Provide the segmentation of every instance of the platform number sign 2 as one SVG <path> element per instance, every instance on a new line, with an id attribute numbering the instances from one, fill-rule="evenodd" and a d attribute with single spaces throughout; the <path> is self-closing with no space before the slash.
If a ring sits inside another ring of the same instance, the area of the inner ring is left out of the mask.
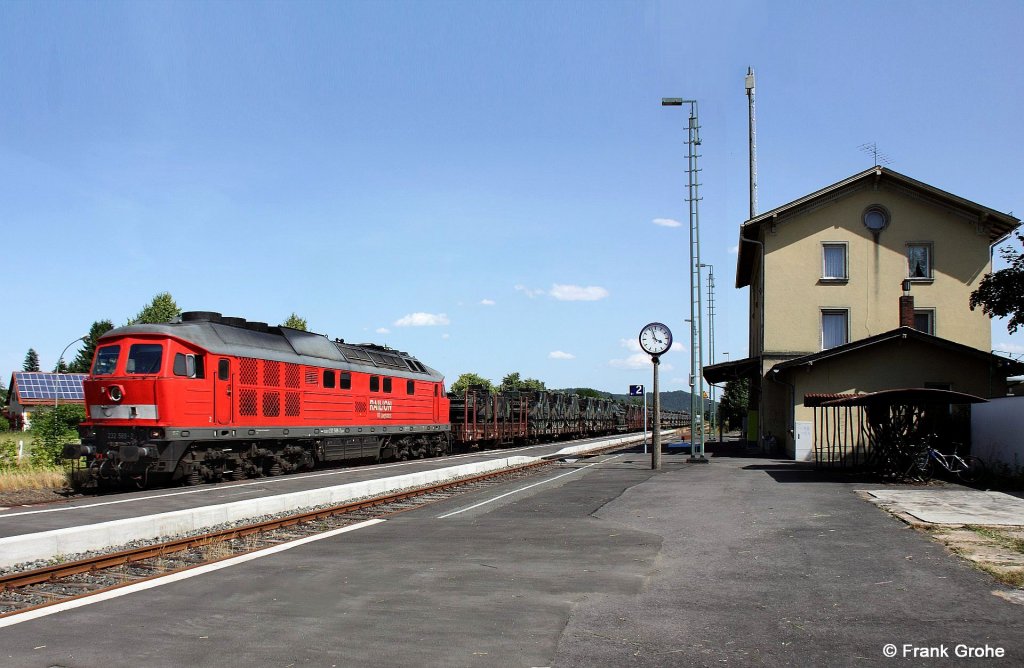
<path id="1" fill-rule="evenodd" d="M 629 396 L 644 396 L 644 385 L 629 385 Z"/>

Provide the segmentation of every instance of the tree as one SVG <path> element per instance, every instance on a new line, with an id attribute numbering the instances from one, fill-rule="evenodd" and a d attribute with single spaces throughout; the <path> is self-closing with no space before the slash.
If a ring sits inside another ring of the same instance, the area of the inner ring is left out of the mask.
<path id="1" fill-rule="evenodd" d="M 36 372 L 40 371 L 39 359 L 36 351 L 32 348 L 30 348 L 27 353 L 23 365 L 23 371 L 32 372 Z"/>
<path id="2" fill-rule="evenodd" d="M 492 382 L 474 373 L 464 373 L 450 386 L 449 390 L 454 393 L 463 393 L 469 386 L 476 385 L 482 386 L 488 391 L 493 391 L 494 389 Z"/>
<path id="3" fill-rule="evenodd" d="M 67 363 L 61 358 L 60 358 L 54 368 L 53 373 L 65 374 L 69 372 L 69 367 Z"/>
<path id="4" fill-rule="evenodd" d="M 114 327 L 112 321 L 108 320 L 95 321 L 92 325 L 84 345 L 79 351 L 75 358 L 68 367 L 69 373 L 89 373 L 97 344 L 100 337 Z"/>
<path id="5" fill-rule="evenodd" d="M 726 385 L 719 407 L 719 416 L 723 424 L 727 424 L 732 429 L 741 426 L 742 420 L 747 415 L 749 391 L 749 379 L 744 378 L 737 380 L 729 381 Z"/>
<path id="6" fill-rule="evenodd" d="M 545 383 L 535 379 L 522 379 L 519 372 L 513 372 L 508 374 L 504 377 L 498 391 L 506 392 L 523 391 L 542 391 L 546 389 Z"/>
<path id="7" fill-rule="evenodd" d="M 1010 317 L 1007 327 L 1010 334 L 1015 333 L 1018 328 L 1024 325 L 1024 252 L 1016 253 L 1012 247 L 1002 248 L 1001 253 L 1009 266 L 1003 269 L 985 275 L 970 297 L 970 307 L 973 311 L 979 304 L 988 316 Z M 1024 234 L 1018 231 L 1014 235 L 1024 245 Z"/>
<path id="8" fill-rule="evenodd" d="M 303 331 L 308 331 L 307 320 L 299 316 L 293 312 L 289 317 L 282 325 L 282 326 Z"/>
<path id="9" fill-rule="evenodd" d="M 156 295 L 149 304 L 142 309 L 134 318 L 128 321 L 127 325 L 142 324 L 166 323 L 180 315 L 182 311 L 169 292 L 163 292 Z"/>
<path id="10" fill-rule="evenodd" d="M 597 398 L 599 399 L 608 397 L 608 394 L 592 388 L 577 388 L 572 391 L 579 396 L 584 397 Z"/>

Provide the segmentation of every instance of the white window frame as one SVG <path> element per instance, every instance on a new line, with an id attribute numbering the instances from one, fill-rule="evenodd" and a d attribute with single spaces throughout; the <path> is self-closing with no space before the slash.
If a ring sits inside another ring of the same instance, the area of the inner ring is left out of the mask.
<path id="1" fill-rule="evenodd" d="M 850 317 L 848 308 L 835 307 L 829 308 L 821 308 L 820 315 L 820 336 L 821 350 L 825 350 L 844 345 L 850 342 Z M 842 315 L 845 320 L 844 342 L 826 348 L 825 343 L 825 334 L 826 330 L 825 323 L 826 316 L 837 316 Z"/>
<path id="2" fill-rule="evenodd" d="M 925 315 L 928 317 L 929 325 L 929 330 L 918 330 L 934 336 L 936 331 L 936 312 L 935 308 L 914 308 L 914 316 L 915 320 L 920 315 Z"/>
<path id="3" fill-rule="evenodd" d="M 849 279 L 849 267 L 848 242 L 822 242 L 821 247 L 822 247 L 821 254 L 822 259 L 821 272 L 821 282 L 847 282 Z M 827 248 L 840 248 L 842 252 L 843 270 L 843 276 L 832 276 L 828 275 L 827 266 Z"/>
<path id="4" fill-rule="evenodd" d="M 934 270 L 934 248 L 932 242 L 921 242 L 915 241 L 906 243 L 906 247 L 905 254 L 907 266 L 907 277 L 912 281 L 920 281 L 925 282 L 933 280 Z M 911 248 L 925 248 L 927 255 L 927 276 L 912 276 L 910 261 L 911 261 Z"/>

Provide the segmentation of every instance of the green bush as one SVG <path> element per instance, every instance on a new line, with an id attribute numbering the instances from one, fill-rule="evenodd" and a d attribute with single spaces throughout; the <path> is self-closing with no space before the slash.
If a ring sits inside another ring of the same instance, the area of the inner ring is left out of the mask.
<path id="1" fill-rule="evenodd" d="M 56 410 L 52 408 L 40 409 L 32 413 L 30 433 L 32 437 L 31 461 L 33 465 L 51 465 L 60 464 L 63 447 L 65 443 L 78 441 L 77 425 L 85 419 L 84 408 L 79 405 L 60 405 Z"/>

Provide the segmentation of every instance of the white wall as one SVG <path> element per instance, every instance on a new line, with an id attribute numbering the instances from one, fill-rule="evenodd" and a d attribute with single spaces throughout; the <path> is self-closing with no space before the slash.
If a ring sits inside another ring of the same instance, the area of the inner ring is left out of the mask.
<path id="1" fill-rule="evenodd" d="M 998 463 L 1006 464 L 1015 472 L 1024 467 L 1024 395 L 994 399 L 986 403 L 972 405 L 971 412 L 972 454 L 982 458 L 988 465 L 990 470 L 998 468 Z"/>

